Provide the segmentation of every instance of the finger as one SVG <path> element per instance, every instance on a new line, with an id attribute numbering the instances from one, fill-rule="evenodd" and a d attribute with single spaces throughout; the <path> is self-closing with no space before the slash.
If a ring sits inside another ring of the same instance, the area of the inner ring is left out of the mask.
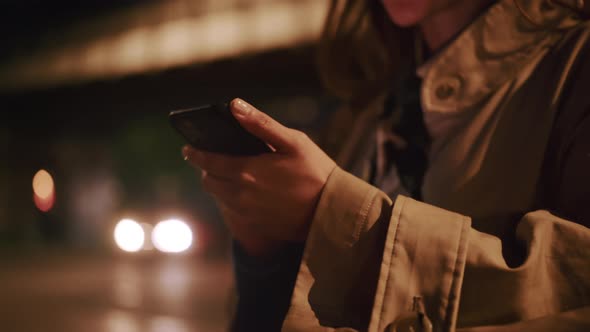
<path id="1" fill-rule="evenodd" d="M 192 167 L 199 168 L 217 176 L 229 179 L 239 179 L 247 163 L 248 157 L 238 157 L 208 152 L 197 150 L 188 145 L 185 145 L 182 150 L 184 158 Z"/>
<path id="2" fill-rule="evenodd" d="M 221 203 L 228 204 L 234 207 L 238 207 L 244 204 L 243 203 L 244 191 L 242 187 L 237 184 L 233 181 L 215 176 L 205 171 L 202 174 L 202 186 L 204 190 L 212 195 Z"/>
<path id="3" fill-rule="evenodd" d="M 236 97 L 230 104 L 230 108 L 235 117 L 244 129 L 272 146 L 279 152 L 290 152 L 293 148 L 293 130 L 284 126 L 266 114 L 258 110 L 254 107 L 243 100 Z"/>
<path id="4" fill-rule="evenodd" d="M 248 236 L 249 237 L 261 237 L 260 231 L 255 223 L 252 222 L 243 212 L 238 209 L 234 208 L 229 204 L 222 202 L 217 202 L 217 205 L 223 217 L 232 234 L 236 235 L 240 234 L 240 237 Z"/>
<path id="5" fill-rule="evenodd" d="M 249 255 L 257 257 L 264 257 L 273 253 L 281 246 L 281 242 L 276 240 L 264 233 L 264 229 L 261 224 L 257 224 L 257 219 L 246 217 L 243 212 L 221 202 L 218 202 L 217 205 L 232 236 L 240 243 L 243 248 Z"/>
<path id="6" fill-rule="evenodd" d="M 203 189 L 214 196 L 219 198 L 225 201 L 231 197 L 235 192 L 234 184 L 229 180 L 215 176 L 206 171 L 203 170 L 201 180 Z"/>

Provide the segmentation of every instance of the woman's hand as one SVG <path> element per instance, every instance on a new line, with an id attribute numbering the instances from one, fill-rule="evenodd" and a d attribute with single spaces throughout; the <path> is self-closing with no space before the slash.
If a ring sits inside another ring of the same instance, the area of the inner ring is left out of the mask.
<path id="1" fill-rule="evenodd" d="M 250 157 L 239 157 L 199 151 L 187 146 L 183 147 L 183 154 L 192 166 L 202 170 L 202 180 L 204 189 L 213 195 L 232 234 L 250 255 L 265 256 L 284 243 L 305 240 L 322 190 L 330 173 L 337 164 L 302 132 L 285 127 L 270 117 L 240 99 L 236 99 L 231 102 L 230 107 L 235 117 L 245 129 L 271 146 L 276 152 Z"/>

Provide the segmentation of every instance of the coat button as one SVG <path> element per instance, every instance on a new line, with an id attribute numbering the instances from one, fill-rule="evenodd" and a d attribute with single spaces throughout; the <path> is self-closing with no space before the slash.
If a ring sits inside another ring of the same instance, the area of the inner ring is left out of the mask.
<path id="1" fill-rule="evenodd" d="M 451 77 L 443 80 L 437 85 L 435 92 L 436 97 L 440 100 L 446 100 L 453 96 L 457 94 L 462 84 L 460 79 L 455 77 Z"/>

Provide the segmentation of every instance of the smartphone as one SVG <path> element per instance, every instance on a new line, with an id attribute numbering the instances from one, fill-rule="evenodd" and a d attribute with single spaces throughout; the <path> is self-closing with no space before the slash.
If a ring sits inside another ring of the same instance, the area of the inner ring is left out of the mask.
<path id="1" fill-rule="evenodd" d="M 234 117 L 229 108 L 229 103 L 216 104 L 206 105 L 194 108 L 173 111 L 169 113 L 169 117 L 171 124 L 186 140 L 191 145 L 197 149 L 211 152 L 241 156 L 249 156 L 272 152 L 271 148 L 264 142 L 244 129 Z"/>

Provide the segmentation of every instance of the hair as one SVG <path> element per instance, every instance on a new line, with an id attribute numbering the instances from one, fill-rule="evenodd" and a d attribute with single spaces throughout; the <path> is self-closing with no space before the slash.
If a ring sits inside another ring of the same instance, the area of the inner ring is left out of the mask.
<path id="1" fill-rule="evenodd" d="M 320 76 L 327 89 L 347 103 L 361 107 L 365 106 L 375 98 L 386 92 L 401 64 L 414 59 L 414 35 L 411 29 L 399 27 L 393 24 L 380 0 L 331 0 L 328 14 L 318 48 L 317 59 Z"/>

